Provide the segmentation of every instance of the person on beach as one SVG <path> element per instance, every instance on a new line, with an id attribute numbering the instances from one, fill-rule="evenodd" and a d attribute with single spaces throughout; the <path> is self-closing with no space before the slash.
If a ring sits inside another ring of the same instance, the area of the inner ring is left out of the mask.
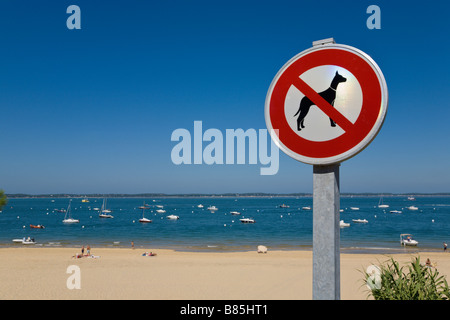
<path id="1" fill-rule="evenodd" d="M 88 244 L 87 249 L 87 254 L 89 257 L 90 253 L 90 247 Z"/>
<path id="2" fill-rule="evenodd" d="M 445 253 L 447 250 L 447 243 L 444 242 L 443 244 L 444 250 Z"/>
<path id="3" fill-rule="evenodd" d="M 81 249 L 81 254 L 83 257 L 84 253 L 84 244 Z"/>
<path id="4" fill-rule="evenodd" d="M 131 245 L 132 249 L 135 249 L 134 245 L 134 241 L 131 241 Z"/>

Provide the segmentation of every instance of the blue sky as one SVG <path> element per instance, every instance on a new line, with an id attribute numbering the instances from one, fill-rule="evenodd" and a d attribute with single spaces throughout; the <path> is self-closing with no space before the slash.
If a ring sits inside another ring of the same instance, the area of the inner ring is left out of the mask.
<path id="1" fill-rule="evenodd" d="M 179 127 L 193 131 L 194 121 L 202 120 L 204 129 L 265 129 L 264 104 L 268 88 L 277 71 L 293 56 L 311 46 L 312 41 L 332 37 L 339 43 L 356 47 L 368 53 L 382 69 L 389 89 L 389 107 L 385 123 L 377 137 L 364 151 L 341 165 L 341 192 L 450 192 L 450 156 L 448 120 L 450 116 L 449 71 L 450 45 L 448 41 L 450 5 L 448 1 L 303 1 L 87 1 L 2 1 L 0 5 L 0 138 L 0 187 L 8 193 L 130 193 L 151 192 L 174 193 L 271 192 L 279 193 L 312 192 L 312 166 L 298 162 L 280 152 L 279 172 L 272 176 L 260 176 L 260 165 L 173 165 L 170 152 L 177 142 L 171 141 L 171 133 Z M 81 8 L 81 30 L 68 30 L 66 8 L 73 3 Z M 381 8 L 381 30 L 368 30 L 366 8 L 374 3 Z"/>

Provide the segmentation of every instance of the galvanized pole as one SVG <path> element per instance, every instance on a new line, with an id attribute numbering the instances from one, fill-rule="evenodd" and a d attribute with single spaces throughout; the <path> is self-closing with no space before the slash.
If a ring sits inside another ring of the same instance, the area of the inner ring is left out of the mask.
<path id="1" fill-rule="evenodd" d="M 318 300 L 340 300 L 340 229 L 339 222 L 340 216 L 339 212 L 340 208 L 339 169 L 340 164 L 334 164 L 330 165 L 314 165 L 313 170 L 313 299 Z"/>

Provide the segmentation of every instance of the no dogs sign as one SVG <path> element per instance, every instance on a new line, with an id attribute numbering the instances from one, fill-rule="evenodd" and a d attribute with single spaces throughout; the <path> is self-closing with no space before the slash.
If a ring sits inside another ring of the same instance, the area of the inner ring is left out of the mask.
<path id="1" fill-rule="evenodd" d="M 388 97 L 386 82 L 380 68 L 367 54 L 353 47 L 333 43 L 315 46 L 296 55 L 282 67 L 273 80 L 268 91 L 265 104 L 265 118 L 268 129 L 276 129 L 271 132 L 272 138 L 281 150 L 296 160 L 312 165 L 324 165 L 342 162 L 363 150 L 375 137 L 383 124 L 387 109 Z"/>

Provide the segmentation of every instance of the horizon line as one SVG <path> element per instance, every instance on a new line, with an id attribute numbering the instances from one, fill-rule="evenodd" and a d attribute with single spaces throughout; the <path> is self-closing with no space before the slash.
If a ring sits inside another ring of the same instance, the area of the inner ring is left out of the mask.
<path id="1" fill-rule="evenodd" d="M 296 197 L 300 196 L 304 197 L 307 196 L 312 197 L 313 193 L 302 192 L 296 193 L 281 193 L 259 192 L 245 192 L 241 193 L 228 192 L 224 193 L 88 193 L 48 193 L 42 194 L 20 193 L 4 193 L 9 198 L 67 198 L 71 197 L 76 198 L 93 198 L 116 197 L 128 197 L 133 198 L 154 197 L 158 198 L 167 197 L 256 197 L 260 196 L 269 197 Z M 378 192 L 342 192 L 341 196 L 409 196 L 450 196 L 450 192 L 414 192 L 410 193 Z"/>

